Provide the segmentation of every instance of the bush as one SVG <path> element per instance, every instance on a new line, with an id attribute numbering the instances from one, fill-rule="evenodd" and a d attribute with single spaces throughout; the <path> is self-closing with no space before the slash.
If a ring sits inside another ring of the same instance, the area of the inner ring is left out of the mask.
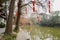
<path id="1" fill-rule="evenodd" d="M 52 18 L 51 20 L 44 20 L 40 22 L 40 25 L 43 26 L 49 26 L 51 27 L 58 26 L 59 28 L 60 24 L 60 23 L 55 23 L 57 22 L 57 18 L 56 20 Z"/>
<path id="2" fill-rule="evenodd" d="M 5 26 L 5 24 L 1 22 L 0 24 L 0 28 L 4 28 Z"/>
<path id="3" fill-rule="evenodd" d="M 59 17 L 60 11 L 56 11 L 52 16 L 50 16 L 49 20 L 47 19 L 43 19 L 40 23 L 41 26 L 48 26 L 52 27 L 56 26 L 60 27 L 60 15 Z"/>

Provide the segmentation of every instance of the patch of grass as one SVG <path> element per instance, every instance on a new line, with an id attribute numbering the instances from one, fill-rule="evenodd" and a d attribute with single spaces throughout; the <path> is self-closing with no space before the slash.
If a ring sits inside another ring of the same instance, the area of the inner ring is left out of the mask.
<path id="1" fill-rule="evenodd" d="M 18 33 L 20 31 L 15 29 L 14 28 L 14 32 Z"/>
<path id="2" fill-rule="evenodd" d="M 51 30 L 52 31 L 51 34 L 56 37 L 56 35 L 59 39 L 60 37 L 60 28 L 58 27 L 56 27 Z"/>
<path id="3" fill-rule="evenodd" d="M 12 35 L 8 34 L 5 34 L 2 39 L 3 40 L 16 40 L 16 36 L 18 35 L 15 34 L 10 34 Z"/>
<path id="4" fill-rule="evenodd" d="M 60 40 L 60 28 L 58 27 L 47 27 L 37 26 L 31 25 L 33 26 L 22 26 L 20 27 L 24 30 L 28 30 L 26 31 L 30 32 L 30 34 L 33 40 L 33 36 L 36 35 L 40 37 L 41 35 L 45 38 L 42 39 L 47 38 L 48 34 L 50 34 L 54 37 L 52 38 L 58 37 L 59 39 Z"/>

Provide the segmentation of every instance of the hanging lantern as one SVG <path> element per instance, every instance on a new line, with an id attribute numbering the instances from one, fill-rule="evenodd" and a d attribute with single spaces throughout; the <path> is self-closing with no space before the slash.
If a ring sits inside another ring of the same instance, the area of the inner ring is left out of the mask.
<path id="1" fill-rule="evenodd" d="M 33 8 L 32 9 L 34 13 L 35 11 L 35 0 L 32 1 Z"/>
<path id="2" fill-rule="evenodd" d="M 27 6 L 26 9 L 26 16 L 28 12 Z"/>
<path id="3" fill-rule="evenodd" d="M 34 6 L 33 8 L 33 12 L 35 12 L 36 11 Z"/>
<path id="4" fill-rule="evenodd" d="M 33 6 L 35 6 L 35 1 L 32 1 Z"/>
<path id="5" fill-rule="evenodd" d="M 40 19 L 37 15 L 37 21 L 40 22 Z"/>
<path id="6" fill-rule="evenodd" d="M 16 16 L 18 16 L 18 12 L 16 12 Z"/>
<path id="7" fill-rule="evenodd" d="M 48 0 L 48 10 L 50 14 L 50 0 Z"/>

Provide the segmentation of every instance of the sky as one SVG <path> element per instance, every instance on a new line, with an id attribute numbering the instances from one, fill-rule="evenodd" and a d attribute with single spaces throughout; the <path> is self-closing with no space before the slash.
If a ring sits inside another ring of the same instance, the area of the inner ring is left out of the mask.
<path id="1" fill-rule="evenodd" d="M 60 0 L 54 0 L 53 4 L 53 8 L 52 11 L 60 11 Z"/>

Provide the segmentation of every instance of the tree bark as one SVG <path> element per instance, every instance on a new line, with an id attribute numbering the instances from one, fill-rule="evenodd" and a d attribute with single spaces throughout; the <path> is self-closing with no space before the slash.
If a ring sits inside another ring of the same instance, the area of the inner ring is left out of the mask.
<path id="1" fill-rule="evenodd" d="M 12 33 L 12 26 L 13 18 L 13 14 L 14 10 L 15 0 L 11 0 L 11 2 L 9 8 L 9 15 L 7 21 L 5 33 L 10 34 Z"/>
<path id="2" fill-rule="evenodd" d="M 19 0 L 18 5 L 18 14 L 16 22 L 16 25 L 15 30 L 19 30 L 19 24 L 21 12 L 21 6 L 22 0 Z"/>

